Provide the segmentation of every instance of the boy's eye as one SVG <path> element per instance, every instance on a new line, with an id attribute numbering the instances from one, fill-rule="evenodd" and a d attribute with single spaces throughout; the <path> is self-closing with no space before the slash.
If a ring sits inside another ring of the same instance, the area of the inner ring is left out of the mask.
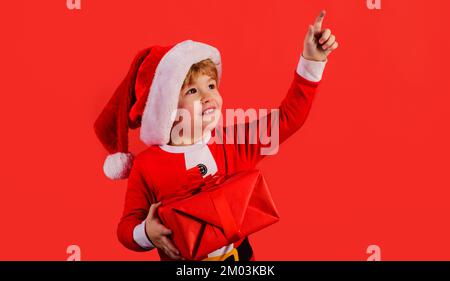
<path id="1" fill-rule="evenodd" d="M 210 89 L 214 89 L 215 87 L 215 85 L 214 84 L 210 84 L 209 87 Z"/>
<path id="2" fill-rule="evenodd" d="M 195 88 L 191 88 L 193 89 L 189 89 L 187 93 L 188 94 L 195 94 L 197 92 Z"/>

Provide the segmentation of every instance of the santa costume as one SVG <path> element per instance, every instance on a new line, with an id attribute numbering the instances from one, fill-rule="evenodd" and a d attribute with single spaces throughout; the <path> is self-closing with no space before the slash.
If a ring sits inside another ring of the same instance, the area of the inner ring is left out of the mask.
<path id="1" fill-rule="evenodd" d="M 219 84 L 222 70 L 220 53 L 217 49 L 204 43 L 187 40 L 171 46 L 153 46 L 138 53 L 131 65 L 129 72 L 97 119 L 94 126 L 96 134 L 109 153 L 105 161 L 103 169 L 106 176 L 112 179 L 128 179 L 128 183 L 123 214 L 117 229 L 118 240 L 127 248 L 136 251 L 148 251 L 154 248 L 145 231 L 145 221 L 151 204 L 159 202 L 181 192 L 180 188 L 199 178 L 218 173 L 229 175 L 242 171 L 252 169 L 265 156 L 261 152 L 263 145 L 257 137 L 256 142 L 228 141 L 227 136 L 236 138 L 239 130 L 244 129 L 246 141 L 254 124 L 259 129 L 259 122 L 267 122 L 268 136 L 271 130 L 271 114 L 252 122 L 256 123 L 235 124 L 205 133 L 200 141 L 188 146 L 174 146 L 168 145 L 177 107 L 181 88 L 187 73 L 192 65 L 206 59 L 211 59 L 217 67 Z M 323 73 L 326 62 L 308 61 L 301 56 L 290 87 L 279 107 L 279 140 L 280 144 L 300 128 L 306 119 Z M 223 247 L 209 254 L 204 260 L 254 260 L 253 250 L 247 237 L 237 242 Z M 134 157 L 128 152 L 128 129 L 140 128 L 140 139 L 149 147 Z M 158 249 L 161 260 L 171 260 L 162 250 Z M 225 141 L 220 142 L 211 140 L 219 136 Z"/>

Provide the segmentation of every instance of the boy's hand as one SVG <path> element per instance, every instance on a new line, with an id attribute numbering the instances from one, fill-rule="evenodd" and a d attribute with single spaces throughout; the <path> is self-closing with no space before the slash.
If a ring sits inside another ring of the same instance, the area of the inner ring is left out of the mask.
<path id="1" fill-rule="evenodd" d="M 307 35 L 305 37 L 304 42 L 303 57 L 308 60 L 319 61 L 325 61 L 328 55 L 338 47 L 338 43 L 336 40 L 335 34 L 334 36 L 329 28 L 322 30 L 322 24 L 326 13 L 323 9 L 319 16 L 315 19 L 314 25 L 310 25 L 308 31 Z"/>
<path id="2" fill-rule="evenodd" d="M 160 206 L 161 202 L 151 205 L 148 215 L 146 219 L 145 227 L 145 231 L 154 246 L 164 251 L 164 253 L 173 259 L 178 260 L 185 260 L 181 257 L 179 252 L 173 244 L 168 236 L 172 234 L 172 231 L 164 226 L 159 219 L 155 214 L 157 208 Z"/>

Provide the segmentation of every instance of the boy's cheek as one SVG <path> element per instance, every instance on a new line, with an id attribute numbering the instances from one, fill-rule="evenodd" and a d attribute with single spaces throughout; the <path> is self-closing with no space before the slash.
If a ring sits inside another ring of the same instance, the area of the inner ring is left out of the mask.
<path id="1" fill-rule="evenodd" d="M 221 97 L 220 93 L 216 99 L 219 111 L 220 110 L 222 110 L 223 100 L 222 95 Z"/>

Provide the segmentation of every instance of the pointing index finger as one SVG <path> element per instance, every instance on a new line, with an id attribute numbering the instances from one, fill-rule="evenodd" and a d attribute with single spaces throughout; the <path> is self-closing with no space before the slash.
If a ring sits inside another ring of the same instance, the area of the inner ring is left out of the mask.
<path id="1" fill-rule="evenodd" d="M 326 12 L 325 10 L 321 10 L 320 14 L 318 16 L 315 21 L 314 26 L 314 31 L 316 32 L 320 32 L 322 29 L 322 25 L 324 18 L 326 14 Z"/>

